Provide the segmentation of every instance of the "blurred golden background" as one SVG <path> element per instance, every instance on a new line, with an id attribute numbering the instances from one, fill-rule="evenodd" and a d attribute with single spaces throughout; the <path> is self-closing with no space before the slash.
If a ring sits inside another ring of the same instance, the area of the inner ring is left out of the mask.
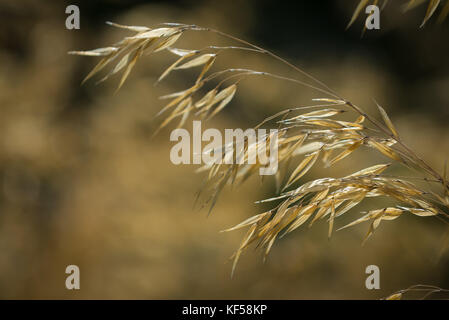
<path id="1" fill-rule="evenodd" d="M 195 166 L 175 166 L 170 161 L 170 126 L 151 139 L 156 126 L 152 120 L 163 104 L 158 96 L 187 88 L 195 75 L 189 72 L 173 73 L 160 85 L 152 86 L 158 76 L 175 58 L 165 53 L 144 57 L 138 64 L 121 90 L 114 95 L 117 77 L 99 85 L 92 80 L 81 86 L 82 79 L 96 63 L 96 59 L 66 55 L 69 50 L 87 50 L 109 45 L 127 36 L 128 32 L 104 25 L 105 20 L 123 24 L 152 26 L 161 22 L 181 22 L 213 27 L 270 49 L 316 76 L 345 97 L 374 113 L 373 97 L 387 110 L 407 143 L 434 166 L 440 170 L 449 155 L 449 59 L 449 22 L 439 25 L 434 22 L 419 30 L 425 7 L 420 7 L 404 16 L 393 3 L 381 15 L 381 31 L 368 32 L 361 38 L 362 20 L 345 32 L 345 27 L 358 1 L 238 1 L 185 1 L 173 2 L 132 0 L 62 1 L 2 0 L 0 8 L 0 298 L 71 299 L 375 299 L 415 284 L 424 283 L 449 288 L 449 255 L 443 250 L 446 227 L 435 219 L 406 216 L 381 226 L 363 248 L 360 243 L 369 225 L 362 225 L 336 233 L 331 240 L 327 241 L 327 224 L 320 223 L 310 229 L 304 228 L 277 242 L 264 265 L 258 251 L 250 250 L 240 260 L 235 277 L 230 280 L 231 264 L 228 259 L 240 242 L 243 232 L 223 233 L 218 232 L 266 209 L 253 202 L 273 195 L 274 186 L 270 177 L 262 184 L 256 176 L 238 189 L 226 188 L 209 218 L 206 210 L 193 209 L 195 193 L 201 186 L 204 175 L 194 173 Z M 316 94 L 272 79 L 253 79 L 242 83 L 232 103 L 207 125 L 216 128 L 251 128 L 265 117 L 288 107 L 309 104 Z M 290 70 L 267 57 L 243 52 L 224 54 L 215 67 L 243 67 L 289 74 Z M 337 177 L 385 160 L 375 152 L 361 152 L 330 170 L 313 170 L 306 179 L 330 175 Z M 196 49 L 212 44 L 233 45 L 228 40 L 204 33 L 189 33 L 176 47 Z M 81 272 L 81 290 L 70 291 L 65 288 L 65 267 L 72 264 L 79 265 Z M 371 264 L 379 265 L 381 272 L 381 291 L 365 289 L 365 267 Z M 66 30 L 65 6 L 77 4 L 81 12 L 81 30 Z M 350 214 L 355 218 L 362 207 Z"/>

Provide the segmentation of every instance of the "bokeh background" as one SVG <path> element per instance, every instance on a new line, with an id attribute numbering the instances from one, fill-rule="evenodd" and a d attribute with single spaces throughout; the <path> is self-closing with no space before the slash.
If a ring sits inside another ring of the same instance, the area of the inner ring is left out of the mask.
<path id="1" fill-rule="evenodd" d="M 435 167 L 442 170 L 444 160 L 449 157 L 449 41 L 449 21 L 437 25 L 434 17 L 425 28 L 419 29 L 425 10 L 424 5 L 404 15 L 397 0 L 381 14 L 381 30 L 368 32 L 361 38 L 363 18 L 345 32 L 346 26 L 358 1 L 270 1 L 266 0 L 165 2 L 136 0 L 61 1 L 1 0 L 0 8 L 0 298 L 121 299 L 209 299 L 232 298 L 261 299 L 376 299 L 419 282 L 449 288 L 449 257 L 444 249 L 447 227 L 436 220 L 407 216 L 382 225 L 363 248 L 361 243 L 369 225 L 362 225 L 337 233 L 328 242 L 326 223 L 320 223 L 310 229 L 304 228 L 277 242 L 264 265 L 258 251 L 250 250 L 240 260 L 235 277 L 230 279 L 231 263 L 227 260 L 241 240 L 244 232 L 222 233 L 218 232 L 264 210 L 253 202 L 273 195 L 273 180 L 255 177 L 237 189 L 227 188 L 209 218 L 206 211 L 193 208 L 195 193 L 201 186 L 204 175 L 194 173 L 195 166 L 174 166 L 169 159 L 171 126 L 151 139 L 155 126 L 153 118 L 162 105 L 157 96 L 185 89 L 194 78 L 193 72 L 174 73 L 157 88 L 152 84 L 174 57 L 164 53 L 143 58 L 120 91 L 114 95 L 117 77 L 97 86 L 94 79 L 81 86 L 82 79 L 96 63 L 96 59 L 66 55 L 69 50 L 85 50 L 109 45 L 126 36 L 128 32 L 107 26 L 104 21 L 151 26 L 161 22 L 181 22 L 213 27 L 251 41 L 275 52 L 302 67 L 354 102 L 373 112 L 373 97 L 387 109 L 407 143 Z M 310 99 L 318 97 L 314 92 L 269 79 L 253 79 L 242 83 L 233 102 L 207 126 L 219 128 L 250 127 L 282 108 L 310 103 Z M 241 52 L 222 55 L 217 66 L 245 67 L 292 75 L 291 71 L 267 57 Z M 305 178 L 310 179 L 325 175 L 340 176 L 386 159 L 374 152 L 359 152 L 330 171 L 315 169 Z M 229 41 L 203 33 L 190 33 L 178 43 L 180 48 L 200 48 L 208 44 L 231 45 Z M 365 267 L 371 264 L 379 265 L 381 272 L 381 290 L 368 291 L 365 287 Z M 65 290 L 66 265 L 77 264 L 81 271 L 81 291 Z M 81 30 L 66 30 L 65 6 L 77 4 L 81 12 Z M 356 209 L 349 218 L 359 215 Z"/>

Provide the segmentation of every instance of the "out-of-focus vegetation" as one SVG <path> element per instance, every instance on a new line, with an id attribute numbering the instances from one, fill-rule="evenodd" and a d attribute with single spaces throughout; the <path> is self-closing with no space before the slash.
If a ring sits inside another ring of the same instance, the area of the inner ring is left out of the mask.
<path id="1" fill-rule="evenodd" d="M 126 32 L 105 26 L 105 20 L 134 25 L 149 25 L 173 21 L 214 27 L 269 48 L 304 68 L 346 97 L 374 112 L 373 97 L 386 108 L 405 140 L 436 168 L 441 168 L 449 153 L 448 105 L 449 63 L 447 59 L 449 24 L 418 26 L 423 13 L 417 9 L 405 16 L 393 7 L 382 14 L 381 29 L 360 39 L 360 30 L 343 31 L 355 7 L 347 1 L 304 1 L 287 4 L 265 1 L 242 1 L 237 4 L 220 1 L 198 1 L 174 3 L 108 0 L 80 2 L 81 30 L 65 30 L 65 6 L 71 3 L 3 0 L 0 6 L 0 129 L 0 298 L 228 298 L 378 298 L 414 284 L 423 283 L 449 287 L 448 254 L 443 250 L 446 227 L 436 220 L 402 217 L 393 224 L 386 223 L 363 248 L 360 243 L 368 227 L 363 225 L 336 233 L 329 243 L 325 238 L 327 226 L 324 222 L 311 229 L 303 228 L 278 242 L 264 265 L 258 253 L 249 253 L 242 257 L 233 281 L 229 281 L 231 266 L 227 259 L 238 245 L 242 235 L 238 233 L 222 234 L 217 232 L 267 208 L 252 203 L 273 194 L 274 186 L 270 179 L 252 179 L 238 189 L 227 188 L 211 215 L 193 208 L 195 195 L 205 176 L 194 173 L 195 166 L 174 166 L 169 159 L 171 126 L 151 139 L 156 124 L 152 119 L 162 105 L 157 96 L 183 89 L 195 78 L 188 72 L 173 73 L 157 87 L 152 84 L 174 57 L 161 55 L 141 60 L 121 90 L 113 95 L 118 78 L 95 86 L 95 80 L 79 85 L 96 61 L 67 55 L 67 51 L 97 48 L 121 39 Z M 242 82 L 234 101 L 207 126 L 216 128 L 251 127 L 282 108 L 307 104 L 316 94 L 269 79 L 252 79 Z M 263 56 L 239 52 L 223 56 L 216 64 L 289 73 L 283 66 Z M 383 159 L 374 152 L 359 154 L 342 162 L 331 171 L 315 169 L 307 178 L 320 175 L 341 176 Z M 224 40 L 207 34 L 193 33 L 179 43 L 181 48 L 200 48 L 209 43 L 224 44 Z M 81 270 L 81 291 L 65 290 L 65 266 L 77 264 Z M 381 291 L 365 290 L 365 266 L 377 264 L 381 270 Z"/>

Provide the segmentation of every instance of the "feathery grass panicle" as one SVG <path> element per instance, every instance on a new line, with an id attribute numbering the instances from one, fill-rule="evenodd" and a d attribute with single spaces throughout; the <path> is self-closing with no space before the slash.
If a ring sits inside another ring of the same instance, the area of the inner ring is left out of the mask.
<path id="1" fill-rule="evenodd" d="M 313 99 L 315 104 L 285 109 L 261 121 L 255 128 L 267 127 L 280 129 L 277 142 L 279 170 L 275 176 L 278 193 L 272 197 L 259 202 L 279 201 L 278 205 L 266 212 L 258 214 L 224 231 L 232 231 L 244 228 L 249 229 L 234 256 L 233 272 L 243 251 L 255 242 L 263 250 L 266 258 L 276 239 L 292 232 L 308 222 L 310 227 L 319 220 L 325 220 L 329 223 L 328 238 L 332 235 L 338 218 L 348 213 L 366 199 L 384 197 L 395 201 L 396 205 L 371 210 L 338 230 L 369 221 L 369 226 L 364 242 L 370 237 L 383 221 L 392 221 L 405 214 L 427 217 L 435 216 L 443 220 L 448 219 L 449 201 L 449 187 L 445 174 L 441 175 L 405 144 L 385 109 L 376 102 L 382 122 L 369 115 L 361 108 L 339 95 L 325 84 L 291 63 L 269 51 L 243 40 L 217 30 L 197 26 L 171 23 L 155 29 L 137 26 L 125 26 L 109 23 L 113 26 L 125 29 L 136 33 L 112 46 L 88 51 L 74 51 L 69 53 L 79 55 L 101 57 L 100 61 L 88 75 L 85 80 L 89 79 L 114 62 L 118 61 L 112 69 L 100 82 L 123 70 L 119 84 L 120 88 L 137 62 L 144 54 L 165 51 L 175 55 L 177 59 L 159 76 L 158 83 L 177 70 L 201 67 L 195 82 L 188 88 L 160 98 L 170 100 L 157 115 L 167 114 L 156 132 L 168 125 L 175 119 L 180 119 L 178 127 L 183 126 L 190 116 L 211 119 L 228 105 L 236 93 L 239 82 L 251 76 L 260 76 L 279 81 L 286 81 L 311 89 L 326 97 Z M 293 78 L 266 72 L 232 67 L 210 73 L 216 59 L 227 50 L 239 50 L 268 56 L 288 66 L 298 73 L 298 77 Z M 261 169 L 262 163 L 249 164 L 244 162 L 235 164 L 207 163 L 197 171 L 208 171 L 207 182 L 212 191 L 208 203 L 211 211 L 224 187 L 230 184 L 241 184 Z M 320 163 L 326 167 L 330 167 L 358 152 L 379 151 L 389 162 L 368 167 L 341 178 L 325 177 L 309 181 L 302 181 L 309 171 Z M 181 49 L 173 47 L 182 34 L 188 31 L 214 33 L 243 46 L 208 46 L 201 49 Z M 255 142 L 244 141 L 243 159 L 247 160 L 251 153 L 263 146 L 270 155 L 272 135 L 267 134 Z M 399 177 L 383 174 L 393 164 L 405 166 L 412 172 L 419 171 L 427 177 Z M 421 189 L 411 181 L 417 179 L 433 183 L 441 187 L 441 193 Z M 213 150 L 205 150 L 204 153 L 221 153 L 230 149 L 237 155 L 237 145 L 233 143 Z M 199 89 L 214 83 L 202 96 Z M 295 163 L 295 169 L 289 174 L 288 166 Z"/>

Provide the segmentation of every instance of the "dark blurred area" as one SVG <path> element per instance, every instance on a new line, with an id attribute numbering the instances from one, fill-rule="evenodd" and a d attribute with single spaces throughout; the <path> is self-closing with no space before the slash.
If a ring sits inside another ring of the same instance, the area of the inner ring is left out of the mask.
<path id="1" fill-rule="evenodd" d="M 106 47 L 129 34 L 106 25 L 105 20 L 123 24 L 152 26 L 164 22 L 180 22 L 212 27 L 250 41 L 272 51 L 302 67 L 345 97 L 374 113 L 374 98 L 387 110 L 407 143 L 436 168 L 441 169 L 449 154 L 449 41 L 449 21 L 437 25 L 434 18 L 423 28 L 419 28 L 425 12 L 423 5 L 403 15 L 399 1 L 390 4 L 381 14 L 381 30 L 367 32 L 361 37 L 364 13 L 350 29 L 345 29 L 358 1 L 293 1 L 245 0 L 237 2 L 219 1 L 61 1 L 1 0 L 0 8 L 0 298 L 65 299 L 196 299 L 200 298 L 293 299 L 343 299 L 380 298 L 400 289 L 421 283 L 449 288 L 449 256 L 442 248 L 447 227 L 435 220 L 406 216 L 382 226 L 363 248 L 361 243 L 368 226 L 363 225 L 337 233 L 329 243 L 327 239 L 327 225 L 322 223 L 310 229 L 304 228 L 276 243 L 265 265 L 258 251 L 251 250 L 241 258 L 235 277 L 230 281 L 231 264 L 227 260 L 241 240 L 242 232 L 224 234 L 220 231 L 262 211 L 254 202 L 272 195 L 271 182 L 253 179 L 237 190 L 226 189 L 210 217 L 205 210 L 192 209 L 196 191 L 202 186 L 203 175 L 194 173 L 194 166 L 175 166 L 170 161 L 169 127 L 153 139 L 154 116 L 163 105 L 157 96 L 185 89 L 189 74 L 172 75 L 158 87 L 152 85 L 174 58 L 163 54 L 143 58 L 120 91 L 114 95 L 117 78 L 95 86 L 95 79 L 81 85 L 81 81 L 96 63 L 96 59 L 66 55 L 68 51 Z M 306 89 L 302 91 L 278 81 L 257 79 L 243 83 L 237 97 L 210 125 L 218 128 L 251 127 L 266 117 L 289 106 L 308 104 L 317 94 Z M 267 57 L 238 52 L 223 58 L 222 66 L 245 67 L 289 73 L 288 69 Z M 344 161 L 330 174 L 339 176 L 363 167 L 362 162 L 385 161 L 376 154 L 366 153 Z M 195 49 L 211 44 L 231 45 L 228 40 L 197 33 L 180 42 L 179 47 Z M 70 291 L 65 288 L 65 267 L 72 264 L 79 265 L 81 272 L 81 290 Z M 381 290 L 368 291 L 365 287 L 365 266 L 377 264 L 381 271 Z M 71 4 L 79 5 L 81 15 L 81 30 L 67 30 L 65 7 Z M 324 173 L 314 170 L 308 178 L 319 177 Z"/>

